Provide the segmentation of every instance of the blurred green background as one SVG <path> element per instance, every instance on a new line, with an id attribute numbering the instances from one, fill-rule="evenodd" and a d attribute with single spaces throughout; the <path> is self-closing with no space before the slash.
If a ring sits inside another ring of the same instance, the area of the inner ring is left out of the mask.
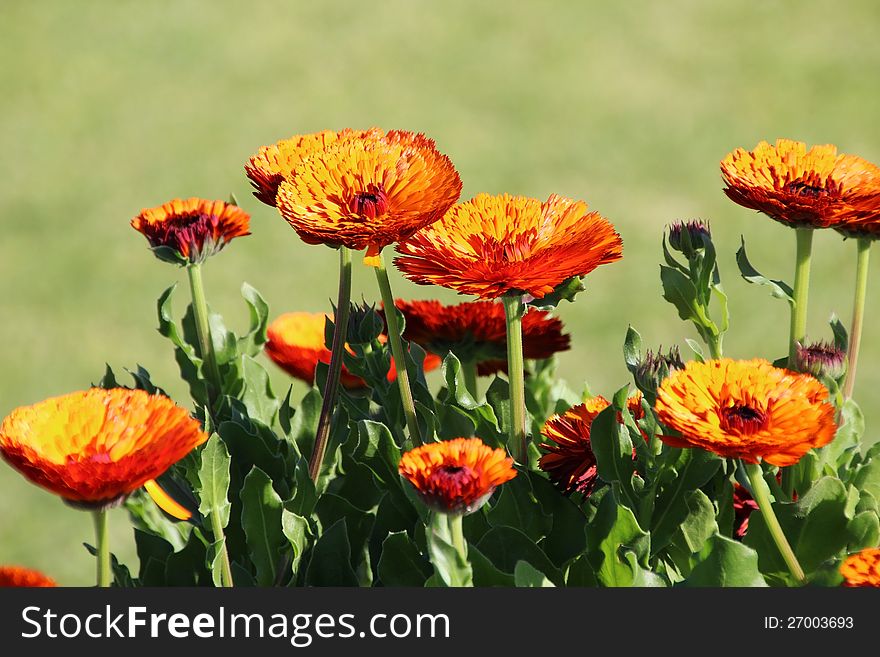
<path id="1" fill-rule="evenodd" d="M 177 197 L 225 198 L 233 191 L 252 216 L 252 236 L 236 241 L 205 268 L 208 298 L 232 326 L 245 327 L 246 311 L 238 290 L 245 279 L 265 294 L 274 314 L 293 309 L 322 310 L 335 293 L 336 259 L 329 249 L 305 245 L 275 212 L 252 199 L 241 165 L 259 146 L 298 133 L 372 125 L 425 131 L 453 159 L 464 181 L 464 199 L 480 191 L 581 197 L 615 223 L 625 240 L 624 259 L 589 276 L 587 293 L 559 309 L 575 344 L 562 360 L 562 373 L 577 388 L 587 379 L 594 391 L 608 394 L 628 380 L 620 350 L 628 323 L 637 327 L 648 345 L 680 343 L 694 334 L 661 298 L 658 271 L 662 227 L 674 219 L 701 217 L 711 221 L 734 317 L 725 352 L 734 357 L 783 355 L 786 350 L 788 307 L 739 278 L 733 257 L 743 233 L 754 264 L 767 275 L 791 279 L 795 235 L 790 230 L 729 202 L 721 191 L 718 162 L 731 149 L 785 136 L 813 143 L 836 143 L 842 150 L 880 161 L 879 3 L 864 1 L 733 3 L 686 1 L 476 3 L 472 1 L 308 2 L 3 0 L 0 6 L 0 212 L 5 232 L 0 245 L 3 291 L 0 295 L 0 411 L 87 386 L 101 377 L 105 361 L 117 369 L 143 364 L 183 405 L 189 403 L 178 381 L 170 346 L 156 332 L 155 298 L 182 272 L 153 258 L 128 222 L 141 209 Z M 64 584 L 91 584 L 93 561 L 80 544 L 91 539 L 91 519 L 28 484 L 6 465 L 0 463 L 0 561 L 41 568 Z M 831 337 L 826 322 L 832 310 L 849 320 L 855 246 L 828 232 L 816 236 L 809 332 L 815 338 Z M 871 426 L 880 421 L 879 285 L 869 290 L 868 318 L 857 391 Z M 136 568 L 130 531 L 122 511 L 111 513 L 114 551 Z M 394 281 L 399 296 L 453 300 L 445 291 L 406 284 Z M 373 301 L 379 297 L 371 273 L 357 266 L 355 293 Z M 277 391 L 289 383 L 273 368 Z M 872 265 L 872 279 L 880 270 L 880 255 Z"/>

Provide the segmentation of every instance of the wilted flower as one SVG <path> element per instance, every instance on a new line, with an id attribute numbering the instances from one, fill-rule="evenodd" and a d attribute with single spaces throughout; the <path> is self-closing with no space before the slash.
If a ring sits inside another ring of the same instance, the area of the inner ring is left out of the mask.
<path id="1" fill-rule="evenodd" d="M 132 227 L 145 236 L 159 259 L 182 265 L 200 263 L 221 250 L 228 242 L 237 237 L 249 235 L 249 215 L 237 206 L 220 201 L 213 201 L 197 198 L 176 199 L 157 207 L 143 210 L 131 222 Z"/>
<path id="2" fill-rule="evenodd" d="M 799 342 L 796 346 L 796 357 L 795 366 L 798 371 L 808 373 L 818 378 L 828 376 L 835 380 L 840 379 L 846 371 L 846 352 L 827 342 L 819 342 L 805 345 Z"/>
<path id="3" fill-rule="evenodd" d="M 846 558 L 839 569 L 845 580 L 844 585 L 850 587 L 880 587 L 880 548 L 868 548 Z"/>
<path id="4" fill-rule="evenodd" d="M 292 312 L 283 314 L 271 322 L 267 328 L 267 341 L 264 347 L 267 355 L 280 367 L 292 376 L 305 382 L 310 385 L 314 384 L 316 370 L 319 362 L 329 364 L 332 354 L 325 344 L 325 331 L 326 319 L 333 319 L 324 313 Z M 343 364 L 340 379 L 343 386 L 349 389 L 366 388 L 366 382 L 358 376 L 351 374 Z M 439 367 L 441 362 L 438 356 L 427 353 L 423 363 L 423 371 L 430 371 Z M 396 377 L 396 367 L 392 359 L 387 377 L 388 381 L 394 381 Z M 379 341 L 383 343 L 388 340 L 385 334 L 378 336 Z M 350 347 L 346 348 L 353 353 Z"/>
<path id="5" fill-rule="evenodd" d="M 555 415 L 546 421 L 541 431 L 542 435 L 550 442 L 543 443 L 539 446 L 547 452 L 539 459 L 539 468 L 548 474 L 551 481 L 567 496 L 575 492 L 588 496 L 593 490 L 597 476 L 596 461 L 591 445 L 591 427 L 593 420 L 611 403 L 600 395 L 571 408 L 561 415 Z M 641 395 L 637 394 L 628 399 L 627 408 L 636 420 L 641 419 L 645 415 L 641 406 Z"/>
<path id="6" fill-rule="evenodd" d="M 311 145 L 308 156 L 299 159 L 278 187 L 274 204 L 306 244 L 342 245 L 355 250 L 367 249 L 367 256 L 375 256 L 384 246 L 407 238 L 421 228 L 439 219 L 458 198 L 461 191 L 461 180 L 448 157 L 437 151 L 434 141 L 421 134 L 403 131 L 391 131 L 385 134 L 378 128 L 332 140 L 323 146 Z"/>
<path id="7" fill-rule="evenodd" d="M 435 284 L 485 299 L 499 298 L 509 292 L 543 298 L 570 279 L 588 274 L 598 266 L 622 258 L 622 240 L 610 223 L 596 212 L 589 212 L 586 203 L 552 195 L 544 204 L 533 198 L 480 194 L 469 201 L 456 205 L 439 221 L 425 228 L 397 246 L 400 255 L 394 262 L 406 277 L 419 284 Z"/>
<path id="8" fill-rule="evenodd" d="M 827 389 L 812 376 L 777 368 L 764 359 L 741 361 L 720 359 L 703 362 L 690 361 L 682 370 L 674 372 L 659 386 L 655 407 L 661 422 L 679 434 L 660 436 L 664 442 L 677 447 L 700 447 L 724 457 L 739 458 L 748 463 L 755 463 L 760 459 L 777 466 L 793 465 L 811 448 L 823 446 L 833 439 L 836 431 L 833 406 L 829 403 Z"/>
<path id="9" fill-rule="evenodd" d="M 73 505 L 91 508 L 102 508 L 121 501 L 132 492 L 157 477 L 207 439 L 198 422 L 185 410 L 166 397 L 150 394 L 142 390 L 95 388 L 48 399 L 31 406 L 18 408 L 8 415 L 0 426 L 0 454 L 16 469 L 34 483 L 60 496 Z"/>
<path id="10" fill-rule="evenodd" d="M 711 232 L 708 224 L 700 220 L 685 221 L 675 222 L 669 225 L 668 230 L 668 242 L 671 248 L 682 253 L 689 258 L 693 256 L 695 249 L 703 248 L 704 238 L 711 238 Z"/>
<path id="11" fill-rule="evenodd" d="M 419 496 L 430 508 L 447 514 L 472 513 L 484 504 L 498 486 L 515 477 L 517 473 L 513 466 L 513 460 L 501 449 L 494 449 L 485 444 L 478 438 L 458 438 L 426 444 L 404 453 L 399 464 L 399 473 L 412 484 Z"/>
<path id="12" fill-rule="evenodd" d="M 5 587 L 55 587 L 57 582 L 38 571 L 26 568 L 14 566 L 0 566 L 0 588 Z"/>
<path id="13" fill-rule="evenodd" d="M 858 156 L 839 154 L 833 145 L 814 146 L 808 150 L 805 143 L 779 138 L 774 146 L 762 141 L 750 152 L 740 148 L 727 155 L 721 163 L 722 176 L 727 186 L 724 191 L 733 201 L 745 207 L 757 210 L 786 225 L 793 227 L 837 227 L 844 222 L 853 228 L 864 220 L 875 219 L 880 211 L 880 168 Z"/>
<path id="14" fill-rule="evenodd" d="M 399 299 L 394 303 L 405 319 L 404 337 L 430 352 L 444 356 L 451 351 L 463 362 L 476 362 L 479 375 L 487 376 L 499 371 L 507 371 L 506 353 L 507 343 L 505 312 L 502 304 L 492 301 L 478 301 L 453 305 L 444 305 L 437 301 L 407 301 Z M 545 359 L 570 348 L 570 336 L 563 333 L 562 321 L 544 311 L 531 309 L 522 317 L 523 347 L 524 357 L 528 359 Z"/>

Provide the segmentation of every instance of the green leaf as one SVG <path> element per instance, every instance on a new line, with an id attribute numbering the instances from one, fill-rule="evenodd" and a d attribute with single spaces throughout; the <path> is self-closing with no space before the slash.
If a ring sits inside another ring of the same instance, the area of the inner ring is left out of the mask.
<path id="1" fill-rule="evenodd" d="M 532 491 L 541 506 L 544 515 L 549 516 L 552 523 L 551 529 L 545 532 L 545 537 L 540 544 L 541 548 L 554 564 L 561 566 L 583 552 L 586 546 L 586 538 L 583 530 L 587 520 L 581 508 L 568 497 L 563 495 L 545 478 L 534 472 L 528 472 L 527 475 L 531 481 Z"/>
<path id="2" fill-rule="evenodd" d="M 255 466 L 246 477 L 240 494 L 242 505 L 242 524 L 247 540 L 250 558 L 256 569 L 256 581 L 259 586 L 271 586 L 277 580 L 281 549 L 286 540 L 282 528 L 282 501 L 272 486 L 272 482 L 267 474 Z"/>
<path id="3" fill-rule="evenodd" d="M 614 494 L 606 494 L 600 503 L 595 518 L 586 526 L 587 544 L 587 555 L 599 583 L 604 586 L 615 587 L 632 585 L 634 574 L 629 561 L 621 555 L 621 550 L 626 547 L 647 565 L 646 561 L 650 546 L 650 536 L 641 529 L 632 512 L 628 507 L 619 504 Z"/>
<path id="4" fill-rule="evenodd" d="M 515 587 L 539 588 L 554 587 L 556 586 L 541 572 L 526 561 L 518 561 L 515 566 L 514 573 Z"/>
<path id="5" fill-rule="evenodd" d="M 303 455 L 311 454 L 320 416 L 322 401 L 321 393 L 313 387 L 303 398 L 293 417 L 290 421 L 289 428 L 286 432 L 287 439 L 295 445 L 299 453 Z"/>
<path id="6" fill-rule="evenodd" d="M 453 519 L 441 512 L 434 512 L 427 531 L 427 544 L 431 562 L 442 583 L 448 587 L 468 587 L 473 585 L 473 572 L 470 564 L 454 546 L 450 526 L 450 522 L 460 522 L 461 518 Z"/>
<path id="7" fill-rule="evenodd" d="M 499 569 L 478 549 L 473 545 L 469 545 L 468 550 L 468 558 L 471 564 L 473 573 L 473 584 L 477 587 L 483 587 L 498 586 L 511 587 L 515 586 L 514 576 L 512 574 L 503 572 Z"/>
<path id="8" fill-rule="evenodd" d="M 562 300 L 573 302 L 576 295 L 586 289 L 581 278 L 583 277 L 575 276 L 564 281 L 559 285 L 550 293 L 539 299 L 532 299 L 525 302 L 527 306 L 531 306 L 543 310 L 553 310 Z"/>
<path id="9" fill-rule="evenodd" d="M 752 549 L 741 543 L 715 533 L 706 543 L 700 554 L 700 559 L 685 581 L 683 586 L 694 587 L 766 587 L 767 583 L 758 568 L 758 554 Z"/>
<path id="10" fill-rule="evenodd" d="M 248 332 L 237 340 L 237 349 L 238 353 L 254 356 L 260 353 L 263 344 L 267 341 L 266 328 L 268 323 L 269 307 L 258 291 L 247 283 L 242 283 L 241 293 L 248 306 L 250 319 Z"/>
<path id="11" fill-rule="evenodd" d="M 358 438 L 357 447 L 352 456 L 359 462 L 367 466 L 374 475 L 377 481 L 384 487 L 392 486 L 401 487 L 401 481 L 398 468 L 401 455 L 400 450 L 389 430 L 385 425 L 378 422 L 362 420 L 357 423 L 357 434 Z"/>
<path id="12" fill-rule="evenodd" d="M 566 574 L 566 586 L 573 587 L 597 587 L 598 585 L 594 571 L 586 555 L 582 555 L 571 563 Z"/>
<path id="13" fill-rule="evenodd" d="M 552 518 L 544 513 L 533 493 L 530 481 L 528 476 L 518 476 L 501 487 L 495 502 L 486 514 L 486 519 L 492 527 L 509 526 L 514 527 L 520 530 L 536 542 L 546 536 L 552 525 Z"/>
<path id="14" fill-rule="evenodd" d="M 279 403 L 272 390 L 268 372 L 252 357 L 248 355 L 241 356 L 242 375 L 245 385 L 244 392 L 239 396 L 246 408 L 250 418 L 261 422 L 267 426 L 271 426 L 279 407 Z"/>
<path id="15" fill-rule="evenodd" d="M 880 500 L 880 457 L 875 456 L 860 465 L 853 478 L 853 485 L 861 491 L 866 491 L 876 500 Z"/>
<path id="16" fill-rule="evenodd" d="M 421 553 L 405 531 L 390 533 L 383 542 L 381 555 L 377 568 L 378 576 L 384 586 L 415 586 L 422 587 L 427 579 L 431 574 L 431 566 Z"/>
<path id="17" fill-rule="evenodd" d="M 829 466 L 833 472 L 838 472 L 843 476 L 851 475 L 854 471 L 850 467 L 852 459 L 859 451 L 865 430 L 865 423 L 863 415 L 857 403 L 852 399 L 847 399 L 840 410 L 840 419 L 837 432 L 834 439 L 829 443 L 816 451 L 821 464 Z"/>
<path id="18" fill-rule="evenodd" d="M 697 291 L 692 282 L 683 272 L 661 264 L 661 281 L 663 289 L 663 298 L 677 309 L 680 319 L 687 321 L 700 322 L 701 316 L 697 306 Z"/>
<path id="19" fill-rule="evenodd" d="M 309 586 L 358 586 L 358 578 L 351 566 L 351 549 L 348 539 L 346 520 L 342 518 L 324 531 L 314 546 L 306 573 L 305 583 Z"/>
<path id="20" fill-rule="evenodd" d="M 794 305 L 793 290 L 791 287 L 781 280 L 769 279 L 764 276 L 753 267 L 747 257 L 744 238 L 742 237 L 741 246 L 736 255 L 736 260 L 742 277 L 748 282 L 753 284 L 766 286 L 770 288 L 771 295 L 776 298 L 784 299 Z"/>
<path id="21" fill-rule="evenodd" d="M 228 498 L 228 493 L 230 477 L 230 457 L 225 445 L 219 436 L 215 434 L 207 442 L 201 452 L 201 465 L 199 470 L 200 494 L 199 512 L 208 520 L 211 516 L 216 514 L 220 522 L 220 526 L 225 528 L 229 521 L 230 504 Z"/>
<path id="22" fill-rule="evenodd" d="M 633 448 L 629 433 L 618 420 L 619 408 L 612 404 L 605 409 L 593 420 L 590 432 L 592 449 L 596 459 L 598 476 L 604 481 L 613 485 L 621 491 L 620 502 L 638 510 L 637 496 L 632 483 L 635 470 L 632 456 Z"/>
<path id="23" fill-rule="evenodd" d="M 715 514 L 715 508 L 709 498 L 700 490 L 689 491 L 682 500 L 682 505 L 685 509 L 685 514 L 677 529 L 670 539 L 666 550 L 669 556 L 675 563 L 679 571 L 686 577 L 691 571 L 695 562 L 693 556 L 701 551 L 710 537 L 718 532 Z"/>
<path id="24" fill-rule="evenodd" d="M 506 527 L 494 527 L 484 535 L 476 546 L 499 570 L 513 574 L 517 562 L 523 559 L 548 576 L 553 583 L 560 586 L 563 581 L 561 571 L 555 567 L 545 553 L 518 528 Z"/>
<path id="25" fill-rule="evenodd" d="M 847 526 L 847 532 L 848 540 L 846 549 L 848 553 L 853 553 L 865 548 L 876 547 L 880 542 L 880 519 L 875 511 L 862 511 L 854 516 L 849 522 Z"/>
<path id="26" fill-rule="evenodd" d="M 849 347 L 849 337 L 846 329 L 836 314 L 832 314 L 830 318 L 829 322 L 833 335 L 833 340 L 835 348 L 843 352 L 847 352 Z"/>
<path id="27" fill-rule="evenodd" d="M 282 510 L 281 519 L 282 532 L 291 546 L 293 553 L 291 561 L 291 568 L 294 578 L 298 575 L 300 564 L 305 552 L 308 547 L 311 535 L 311 530 L 307 519 L 285 508 Z"/>

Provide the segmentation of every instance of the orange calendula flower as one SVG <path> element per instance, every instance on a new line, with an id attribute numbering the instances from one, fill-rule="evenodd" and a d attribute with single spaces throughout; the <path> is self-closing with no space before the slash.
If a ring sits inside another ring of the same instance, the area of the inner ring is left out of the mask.
<path id="1" fill-rule="evenodd" d="M 386 134 L 376 128 L 362 133 L 353 133 L 311 150 L 306 157 L 301 157 L 279 185 L 275 201 L 277 209 L 307 244 L 342 245 L 355 250 L 367 249 L 367 257 L 376 256 L 383 247 L 406 238 L 440 218 L 459 197 L 462 185 L 458 174 L 448 157 L 437 151 L 434 141 L 421 134 L 403 131 L 391 131 Z"/>
<path id="2" fill-rule="evenodd" d="M 266 354 L 279 366 L 292 376 L 313 386 L 318 362 L 329 364 L 332 352 L 326 347 L 324 336 L 325 322 L 330 316 L 323 313 L 292 312 L 280 315 L 267 328 Z M 343 386 L 349 389 L 363 388 L 367 385 L 363 379 L 350 373 L 343 364 L 340 379 Z M 433 354 L 427 354 L 423 363 L 424 372 L 430 371 L 440 366 L 441 362 L 439 357 Z M 396 381 L 396 368 L 393 359 L 387 376 L 388 381 Z M 387 336 L 381 334 L 379 341 L 385 343 Z"/>
<path id="3" fill-rule="evenodd" d="M 755 463 L 762 459 L 774 465 L 785 466 L 795 464 L 809 449 L 823 446 L 834 438 L 836 431 L 833 406 L 829 403 L 827 389 L 812 376 L 778 368 L 763 359 L 743 361 L 720 359 L 701 363 L 693 361 L 669 376 L 659 387 L 655 407 L 661 423 L 680 434 L 660 436 L 664 441 L 676 447 L 699 447 L 728 458 L 739 458 L 749 463 Z"/>
<path id="4" fill-rule="evenodd" d="M 366 131 L 355 131 L 348 128 L 338 132 L 327 130 L 316 133 L 296 136 L 280 141 L 275 144 L 261 147 L 257 153 L 245 164 L 245 171 L 255 189 L 254 196 L 267 205 L 275 207 L 278 188 L 282 181 L 290 176 L 300 160 L 314 152 L 321 151 L 331 144 L 346 139 L 363 139 L 369 136 L 382 136 L 382 130 L 374 128 Z"/>
<path id="5" fill-rule="evenodd" d="M 399 464 L 399 471 L 413 486 L 420 497 L 430 508 L 447 514 L 471 513 L 480 508 L 491 495 L 496 487 L 514 478 L 517 473 L 513 466 L 513 460 L 501 449 L 494 449 L 485 444 L 478 438 L 457 438 L 449 440 L 426 444 L 403 454 Z"/>
<path id="6" fill-rule="evenodd" d="M 0 424 L 0 454 L 15 468 L 34 483 L 58 495 L 76 506 L 98 508 L 118 503 L 135 490 L 164 473 L 169 467 L 207 439 L 198 422 L 185 410 L 166 397 L 139 390 L 94 388 L 45 400 L 34 405 L 16 409 Z"/>
<path id="7" fill-rule="evenodd" d="M 793 227 L 838 227 L 841 223 L 854 224 L 880 216 L 880 167 L 854 155 L 839 154 L 833 145 L 818 145 L 807 149 L 806 143 L 779 138 L 774 146 L 762 140 L 752 151 L 738 149 L 727 155 L 721 163 L 722 178 L 727 186 L 724 191 L 735 202 L 745 207 L 757 210 L 786 225 Z"/>
<path id="8" fill-rule="evenodd" d="M 454 305 L 444 305 L 437 301 L 407 301 L 399 299 L 394 303 L 405 317 L 404 337 L 408 340 L 417 343 L 427 351 L 444 356 L 451 351 L 463 362 L 477 362 L 479 375 L 487 376 L 499 371 L 507 371 L 506 353 L 507 345 L 505 312 L 502 304 L 492 301 L 479 301 Z M 564 334 L 561 320 L 544 311 L 530 309 L 522 319 L 524 357 L 528 359 L 545 359 L 570 348 L 570 334 Z"/>
<path id="9" fill-rule="evenodd" d="M 176 199 L 155 208 L 145 209 L 131 221 L 132 227 L 145 236 L 158 258 L 179 265 L 200 263 L 221 250 L 228 242 L 237 237 L 249 235 L 249 215 L 237 206 L 220 201 L 214 201 L 197 198 Z"/>
<path id="10" fill-rule="evenodd" d="M 597 396 L 571 408 L 563 414 L 554 416 L 547 420 L 540 433 L 550 442 L 543 443 L 539 446 L 547 452 L 539 459 L 539 468 L 548 474 L 551 481 L 567 496 L 575 492 L 588 496 L 595 486 L 597 475 L 596 461 L 591 445 L 591 427 L 593 420 L 611 403 L 602 396 Z M 627 409 L 637 421 L 645 416 L 641 405 L 641 394 L 638 393 L 627 400 Z"/>
<path id="11" fill-rule="evenodd" d="M 56 582 L 52 579 L 38 571 L 26 568 L 14 566 L 0 566 L 0 587 L 57 587 Z"/>
<path id="12" fill-rule="evenodd" d="M 839 569 L 845 580 L 843 585 L 851 587 L 880 587 L 880 548 L 869 548 L 852 555 L 846 558 Z"/>
<path id="13" fill-rule="evenodd" d="M 438 285 L 485 299 L 499 298 L 509 292 L 543 298 L 569 279 L 586 275 L 600 265 L 612 262 L 622 257 L 622 241 L 612 225 L 596 212 L 589 212 L 586 203 L 552 195 L 544 204 L 533 198 L 480 194 L 469 201 L 454 206 L 441 220 L 417 233 L 396 247 L 400 255 L 394 262 L 405 276 L 416 283 Z"/>

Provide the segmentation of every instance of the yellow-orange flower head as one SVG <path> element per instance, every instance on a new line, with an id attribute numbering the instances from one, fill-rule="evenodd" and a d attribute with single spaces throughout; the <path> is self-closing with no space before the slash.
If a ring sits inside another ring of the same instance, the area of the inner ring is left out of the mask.
<path id="1" fill-rule="evenodd" d="M 145 209 L 131 221 L 132 227 L 145 236 L 158 258 L 181 265 L 200 263 L 221 250 L 228 242 L 237 237 L 249 235 L 249 215 L 238 207 L 218 200 L 214 201 L 197 198 L 190 198 L 185 200 L 176 199 L 155 208 Z"/>
<path id="2" fill-rule="evenodd" d="M 870 548 L 861 551 L 845 559 L 840 568 L 840 572 L 844 579 L 844 585 L 851 587 L 880 587 L 880 548 Z"/>
<path id="3" fill-rule="evenodd" d="M 596 212 L 589 212 L 586 203 L 552 195 L 544 204 L 532 198 L 503 195 L 480 194 L 469 201 L 454 206 L 441 220 L 417 233 L 396 247 L 400 255 L 394 262 L 405 276 L 416 283 L 438 285 L 485 299 L 499 298 L 509 292 L 543 298 L 568 279 L 588 274 L 599 265 L 612 262 L 622 257 L 622 240 L 609 222 Z"/>
<path id="4" fill-rule="evenodd" d="M 834 438 L 836 431 L 833 406 L 829 403 L 827 389 L 812 376 L 778 368 L 763 359 L 743 361 L 721 359 L 700 363 L 692 361 L 663 381 L 658 389 L 655 407 L 661 423 L 680 434 L 660 436 L 664 441 L 676 447 L 699 447 L 725 457 L 742 459 L 755 464 L 760 458 L 776 466 L 794 465 L 809 449 L 823 446 Z"/>
<path id="5" fill-rule="evenodd" d="M 432 509 L 448 514 L 473 513 L 488 500 L 495 488 L 516 476 L 513 461 L 502 449 L 494 449 L 485 444 L 478 438 L 458 438 L 449 440 L 426 444 L 403 454 L 399 464 L 399 472 L 411 483 L 422 500 Z"/>
<path id="6" fill-rule="evenodd" d="M 375 129 L 338 138 L 322 148 L 315 148 L 299 160 L 278 187 L 275 203 L 278 210 L 307 244 L 341 245 L 356 250 L 368 249 L 367 255 L 375 255 L 387 245 L 407 238 L 419 229 L 436 221 L 457 201 L 461 191 L 461 180 L 450 160 L 436 149 L 434 141 L 421 134 L 403 131 L 391 131 L 385 134 L 380 130 Z"/>
<path id="7" fill-rule="evenodd" d="M 5 418 L 0 426 L 0 455 L 29 480 L 76 505 L 88 507 L 102 507 L 118 502 L 150 480 L 158 477 L 208 438 L 196 420 L 166 397 L 139 390 L 94 388 L 45 400 L 36 404 L 16 409 Z"/>
<path id="8" fill-rule="evenodd" d="M 857 156 L 838 153 L 834 145 L 818 145 L 807 149 L 806 143 L 779 138 L 774 146 L 762 140 L 752 151 L 738 149 L 727 155 L 721 163 L 722 178 L 727 186 L 724 191 L 735 202 L 745 207 L 757 210 L 790 227 L 837 227 L 844 224 L 856 225 L 880 216 L 880 168 Z"/>
<path id="9" fill-rule="evenodd" d="M 330 316 L 323 313 L 291 312 L 280 315 L 267 326 L 267 341 L 264 348 L 270 359 L 292 376 L 309 384 L 314 384 L 316 370 L 319 362 L 329 364 L 332 354 L 325 344 L 324 333 L 326 321 Z M 349 389 L 364 388 L 367 384 L 363 379 L 350 373 L 343 364 L 340 379 L 343 386 Z M 426 373 L 442 365 L 439 356 L 428 353 L 423 362 L 423 369 Z M 389 381 L 396 381 L 396 366 L 392 359 L 387 377 Z M 382 343 L 388 339 L 384 334 L 378 338 Z"/>
<path id="10" fill-rule="evenodd" d="M 585 495 L 590 495 L 595 485 L 597 477 L 596 459 L 591 446 L 591 426 L 593 421 L 610 403 L 605 397 L 597 396 L 573 407 L 564 413 L 555 415 L 546 421 L 540 433 L 549 441 L 539 446 L 546 452 L 539 460 L 539 468 L 548 474 L 549 479 L 567 496 L 575 492 Z M 627 409 L 637 421 L 645 415 L 641 405 L 641 394 L 638 393 L 627 400 Z"/>
<path id="11" fill-rule="evenodd" d="M 300 160 L 314 152 L 321 151 L 331 144 L 341 140 L 352 139 L 363 139 L 369 136 L 381 136 L 383 131 L 373 128 L 365 131 L 355 131 L 348 128 L 338 132 L 327 130 L 316 133 L 295 136 L 261 148 L 245 165 L 246 174 L 255 190 L 253 195 L 267 205 L 275 207 L 278 188 L 282 181 L 290 176 Z"/>
<path id="12" fill-rule="evenodd" d="M 14 566 L 0 566 L 0 587 L 55 587 L 57 582 L 38 571 L 26 568 Z"/>

